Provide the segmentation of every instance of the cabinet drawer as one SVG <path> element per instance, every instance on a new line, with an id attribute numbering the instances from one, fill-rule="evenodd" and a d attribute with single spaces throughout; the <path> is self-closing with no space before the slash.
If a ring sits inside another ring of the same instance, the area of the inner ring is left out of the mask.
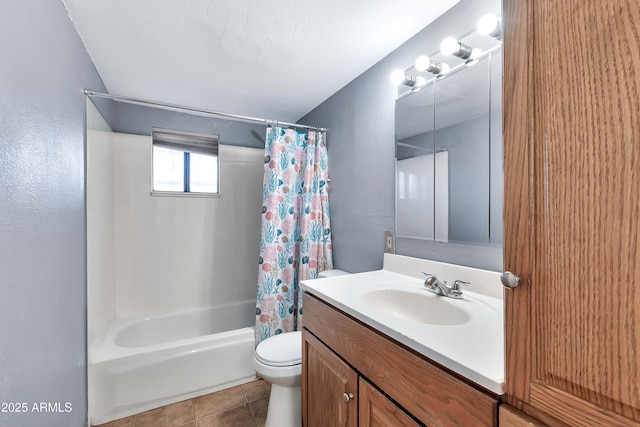
<path id="1" fill-rule="evenodd" d="M 386 427 L 390 426 L 399 427 L 422 427 L 401 409 L 368 382 L 360 377 L 359 384 L 359 427 Z"/>
<path id="2" fill-rule="evenodd" d="M 497 416 L 498 398 L 478 390 L 434 365 L 425 357 L 406 349 L 396 342 L 316 298 L 307 292 L 304 296 L 304 326 L 365 377 L 423 423 L 429 426 L 497 426 Z"/>

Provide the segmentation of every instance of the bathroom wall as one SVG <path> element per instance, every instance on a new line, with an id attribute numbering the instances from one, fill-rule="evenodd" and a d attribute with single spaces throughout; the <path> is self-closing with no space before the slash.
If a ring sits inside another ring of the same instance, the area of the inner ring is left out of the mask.
<path id="1" fill-rule="evenodd" d="M 116 318 L 138 316 L 199 306 L 206 306 L 255 298 L 259 249 L 264 151 L 260 149 L 220 145 L 220 197 L 165 197 L 151 196 L 151 138 L 147 136 L 114 133 L 113 137 L 114 153 L 115 253 Z"/>
<path id="2" fill-rule="evenodd" d="M 394 111 L 397 88 L 390 84 L 389 75 L 393 69 L 409 67 L 418 55 L 436 52 L 442 39 L 450 35 L 460 36 L 475 28 L 478 19 L 485 13 L 500 13 L 500 0 L 462 0 L 449 11 L 309 113 L 299 120 L 304 123 L 318 123 L 329 128 L 327 139 L 331 180 L 330 193 L 335 267 L 353 272 L 381 269 L 383 254 L 383 229 L 394 229 L 395 144 Z M 495 270 L 502 270 L 502 249 L 431 242 L 425 246 L 421 243 L 414 247 L 396 247 L 404 254 Z"/>
<path id="3" fill-rule="evenodd" d="M 98 347 L 115 318 L 115 209 L 114 186 L 114 154 L 113 133 L 110 128 L 91 101 L 87 101 L 86 169 L 87 225 L 87 320 L 88 360 L 92 360 Z"/>
<path id="4" fill-rule="evenodd" d="M 114 131 L 133 134 L 146 134 L 151 127 L 161 122 L 164 128 L 220 135 L 225 145 L 260 148 L 264 152 L 265 138 L 265 126 L 261 124 L 248 122 L 229 120 L 205 116 L 199 116 L 187 113 L 183 113 L 123 103 L 116 103 L 113 116 Z"/>
<path id="5" fill-rule="evenodd" d="M 97 98 L 98 108 L 114 131 L 120 133 L 140 135 L 150 135 L 152 127 L 160 127 L 169 129 L 208 134 L 217 134 L 222 136 L 224 144 L 238 146 L 259 148 L 263 150 L 265 142 L 265 126 L 262 124 L 222 119 L 214 117 L 162 109 L 156 107 L 137 105 Z"/>
<path id="6" fill-rule="evenodd" d="M 2 1 L 0 8 L 0 50 L 2 57 L 0 76 L 0 219 L 0 392 L 0 402 L 26 402 L 28 412 L 0 412 L 0 426 L 57 427 L 78 427 L 86 425 L 87 415 L 86 388 L 86 289 L 84 153 L 85 104 L 82 88 L 89 87 L 105 89 L 60 1 L 40 0 Z M 40 402 L 57 404 L 61 412 L 34 412 L 32 404 Z"/>

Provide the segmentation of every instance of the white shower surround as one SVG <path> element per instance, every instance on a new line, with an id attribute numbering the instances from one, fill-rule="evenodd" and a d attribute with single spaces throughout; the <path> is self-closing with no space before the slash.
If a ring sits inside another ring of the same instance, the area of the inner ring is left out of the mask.
<path id="1" fill-rule="evenodd" d="M 86 163 L 87 173 L 86 177 L 87 245 L 87 331 L 88 361 L 92 358 L 115 318 L 115 219 L 113 162 L 114 148 L 111 129 L 91 101 L 87 101 L 86 116 Z"/>
<path id="2" fill-rule="evenodd" d="M 220 198 L 188 197 L 153 197 L 149 195 L 151 184 L 151 137 L 116 133 L 113 137 L 115 150 L 114 158 L 115 194 L 115 244 L 116 318 L 134 317 L 193 307 L 205 307 L 254 298 L 256 294 L 257 266 L 259 248 L 263 166 L 264 152 L 260 149 L 220 145 Z"/>

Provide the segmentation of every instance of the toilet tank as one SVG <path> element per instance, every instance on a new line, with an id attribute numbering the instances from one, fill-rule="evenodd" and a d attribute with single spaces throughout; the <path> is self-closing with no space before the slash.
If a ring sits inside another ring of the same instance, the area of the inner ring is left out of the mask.
<path id="1" fill-rule="evenodd" d="M 345 271 L 337 269 L 329 269 L 331 270 L 326 270 L 318 273 L 318 278 L 324 278 L 340 276 L 345 275 L 351 274 Z"/>

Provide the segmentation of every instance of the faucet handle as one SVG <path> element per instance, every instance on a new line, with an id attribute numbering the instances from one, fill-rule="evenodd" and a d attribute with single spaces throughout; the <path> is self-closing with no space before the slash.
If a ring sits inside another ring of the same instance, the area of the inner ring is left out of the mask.
<path id="1" fill-rule="evenodd" d="M 436 275 L 434 274 L 429 273 L 425 272 L 422 272 L 423 275 L 427 277 L 426 278 L 424 284 L 425 286 L 429 286 L 429 287 L 433 286 L 433 282 L 434 283 L 438 280 Z"/>
<path id="2" fill-rule="evenodd" d="M 456 280 L 453 282 L 452 289 L 460 290 L 460 286 L 458 285 L 463 285 L 468 286 L 472 283 L 470 282 L 469 282 L 461 280 Z"/>
<path id="3" fill-rule="evenodd" d="M 464 285 L 467 286 L 471 284 L 471 282 L 464 281 L 460 280 L 455 280 L 452 285 L 450 289 L 450 293 L 453 297 L 458 298 L 462 298 L 462 290 L 460 289 L 460 285 Z"/>

